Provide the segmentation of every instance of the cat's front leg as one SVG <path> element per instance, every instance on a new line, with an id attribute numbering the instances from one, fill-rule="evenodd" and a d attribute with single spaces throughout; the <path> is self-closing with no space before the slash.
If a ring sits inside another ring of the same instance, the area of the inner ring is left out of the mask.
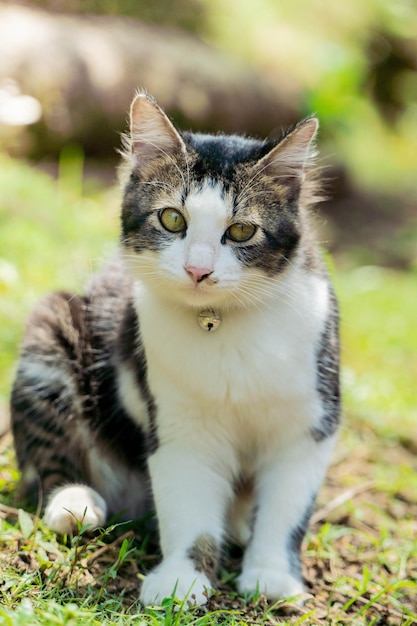
<path id="1" fill-rule="evenodd" d="M 159 526 L 160 538 L 163 560 L 145 579 L 142 588 L 140 598 L 145 605 L 159 603 L 174 593 L 178 599 L 186 599 L 189 604 L 202 604 L 206 603 L 215 579 L 223 534 L 225 514 L 232 492 L 230 483 L 219 469 L 220 464 L 206 449 L 198 451 L 198 445 L 196 440 L 192 446 L 172 443 L 161 446 L 149 459 L 149 468 Z"/>
<path id="2" fill-rule="evenodd" d="M 300 562 L 300 548 L 314 505 L 315 497 L 323 479 L 332 445 L 331 439 L 318 443 L 307 437 L 303 440 L 279 452 L 273 460 L 269 459 L 259 470 L 256 487 L 257 511 L 252 538 L 244 556 L 242 571 L 238 581 L 240 593 L 251 593 L 257 591 L 266 595 L 268 599 L 275 600 L 299 595 L 304 592 Z"/>

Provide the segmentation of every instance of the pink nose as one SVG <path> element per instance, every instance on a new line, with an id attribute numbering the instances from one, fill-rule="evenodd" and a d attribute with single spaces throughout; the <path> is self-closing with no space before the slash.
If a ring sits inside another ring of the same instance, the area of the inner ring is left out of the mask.
<path id="1" fill-rule="evenodd" d="M 187 273 L 193 281 L 196 284 L 203 281 L 205 279 L 212 273 L 212 269 L 190 266 L 184 266 Z"/>

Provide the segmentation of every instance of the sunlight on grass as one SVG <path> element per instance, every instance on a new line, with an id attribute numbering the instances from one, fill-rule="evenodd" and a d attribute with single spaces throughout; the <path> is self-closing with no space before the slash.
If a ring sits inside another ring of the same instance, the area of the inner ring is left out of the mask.
<path id="1" fill-rule="evenodd" d="M 417 327 L 415 323 L 415 305 L 413 296 L 417 279 L 417 273 L 401 273 L 377 267 L 363 267 L 337 275 L 337 286 L 341 304 L 342 316 L 343 384 L 347 413 L 368 420 L 378 429 L 397 437 L 409 437 L 417 440 L 417 405 L 415 387 L 417 376 Z"/>

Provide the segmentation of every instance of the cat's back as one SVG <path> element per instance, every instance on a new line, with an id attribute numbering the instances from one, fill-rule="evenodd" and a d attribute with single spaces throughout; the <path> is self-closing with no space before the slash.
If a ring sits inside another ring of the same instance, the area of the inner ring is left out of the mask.
<path id="1" fill-rule="evenodd" d="M 133 293 L 133 281 L 121 257 L 116 254 L 109 260 L 90 278 L 84 292 L 84 296 L 90 308 L 91 322 L 97 335 L 106 335 L 109 339 L 116 340 L 120 324 L 124 317 L 132 301 Z"/>

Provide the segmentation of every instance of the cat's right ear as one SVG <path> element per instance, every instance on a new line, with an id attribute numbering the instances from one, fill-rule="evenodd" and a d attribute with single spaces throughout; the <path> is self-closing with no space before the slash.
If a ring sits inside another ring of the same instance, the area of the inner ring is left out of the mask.
<path id="1" fill-rule="evenodd" d="M 179 152 L 185 153 L 186 150 L 184 142 L 166 115 L 153 98 L 144 93 L 139 93 L 134 99 L 131 105 L 130 114 L 130 157 L 133 161 L 132 165 L 140 169 L 144 168 L 157 158 L 165 155 L 170 157 Z"/>

